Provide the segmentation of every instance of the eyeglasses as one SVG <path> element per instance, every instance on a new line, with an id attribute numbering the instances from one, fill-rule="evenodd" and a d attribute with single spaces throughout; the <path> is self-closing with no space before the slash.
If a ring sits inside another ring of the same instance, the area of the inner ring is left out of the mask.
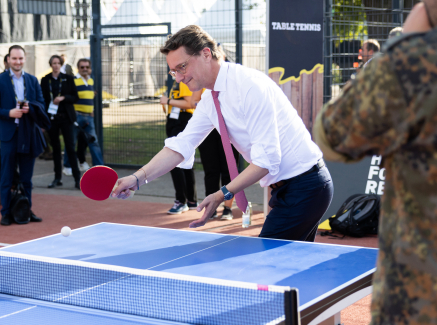
<path id="1" fill-rule="evenodd" d="M 169 72 L 169 73 L 172 77 L 176 77 L 176 72 L 178 72 L 180 74 L 184 75 L 186 72 L 187 65 L 189 60 L 196 54 L 194 53 L 192 54 L 188 60 L 181 64 L 175 69 L 171 69 Z"/>
<path id="2" fill-rule="evenodd" d="M 80 69 L 87 69 L 90 67 L 88 66 L 80 66 Z"/>

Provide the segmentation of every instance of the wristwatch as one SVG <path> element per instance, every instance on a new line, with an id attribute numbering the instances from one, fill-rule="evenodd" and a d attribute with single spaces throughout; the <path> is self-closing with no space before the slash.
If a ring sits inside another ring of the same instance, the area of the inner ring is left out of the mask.
<path id="1" fill-rule="evenodd" d="M 234 194 L 233 193 L 228 191 L 226 187 L 227 186 L 223 186 L 222 188 L 221 186 L 221 191 L 223 192 L 224 196 L 224 201 L 231 200 L 234 196 Z"/>

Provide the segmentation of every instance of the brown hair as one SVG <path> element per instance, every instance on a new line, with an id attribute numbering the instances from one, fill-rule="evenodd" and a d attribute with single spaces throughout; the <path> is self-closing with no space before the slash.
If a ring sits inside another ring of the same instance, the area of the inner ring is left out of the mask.
<path id="1" fill-rule="evenodd" d="M 379 42 L 375 39 L 368 39 L 363 43 L 363 47 L 365 44 L 368 51 L 373 50 L 373 52 L 377 52 L 380 51 L 380 46 Z"/>
<path id="2" fill-rule="evenodd" d="M 10 47 L 8 53 L 10 56 L 11 51 L 14 49 L 22 50 L 25 54 L 25 51 L 23 47 L 19 45 L 14 45 Z"/>
<path id="3" fill-rule="evenodd" d="M 80 67 L 80 63 L 83 62 L 88 62 L 90 66 L 91 69 L 91 60 L 86 58 L 82 58 L 78 60 L 77 65 L 78 70 Z"/>
<path id="4" fill-rule="evenodd" d="M 177 50 L 179 47 L 183 46 L 185 50 L 188 55 L 199 55 L 199 52 L 205 48 L 209 48 L 212 56 L 215 60 L 219 60 L 222 56 L 222 54 L 218 48 L 216 43 L 212 37 L 199 26 L 195 25 L 190 25 L 180 30 L 169 38 L 164 45 L 160 50 L 163 54 L 167 55 L 171 51 Z"/>
<path id="5" fill-rule="evenodd" d="M 51 67 L 54 59 L 58 59 L 60 62 L 61 66 L 63 65 L 64 61 L 61 56 L 57 55 L 52 55 L 49 60 L 49 64 Z"/>

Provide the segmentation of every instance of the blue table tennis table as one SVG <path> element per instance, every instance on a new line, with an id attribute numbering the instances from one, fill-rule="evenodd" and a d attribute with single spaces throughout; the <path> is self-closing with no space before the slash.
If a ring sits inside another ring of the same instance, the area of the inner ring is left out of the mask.
<path id="1" fill-rule="evenodd" d="M 74 230 L 68 238 L 58 234 L 6 247 L 0 249 L 0 324 L 184 324 L 188 323 L 205 324 L 229 324 L 233 323 L 250 324 L 292 324 L 280 317 L 266 322 L 267 313 L 273 313 L 276 307 L 273 303 L 285 304 L 277 294 L 280 288 L 298 288 L 298 307 L 300 324 L 339 324 L 340 311 L 371 293 L 371 282 L 377 259 L 378 249 L 258 238 L 108 223 L 100 223 Z M 161 284 L 132 282 L 128 284 L 136 293 L 131 302 L 141 308 L 147 305 L 147 317 L 129 309 L 129 304 L 113 309 L 105 307 L 108 301 L 123 304 L 125 288 L 119 289 L 120 282 L 150 275 L 169 284 L 171 290 L 167 289 Z M 178 321 L 179 316 L 186 312 L 192 316 L 199 310 L 205 310 L 205 314 L 189 322 Z M 86 303 L 73 301 L 78 294 L 87 295 L 96 290 L 100 290 L 99 296 L 90 297 Z M 166 292 L 164 297 L 144 298 L 155 285 L 154 290 Z M 88 274 L 88 268 L 97 270 L 104 280 Z M 165 309 L 165 314 L 152 317 L 156 309 Z M 185 298 L 189 307 L 176 307 L 175 303 L 185 304 Z M 41 284 L 38 288 L 29 289 L 30 283 Z M 17 280 L 22 281 L 21 288 L 14 288 Z M 184 276 L 190 281 L 181 285 L 180 281 Z M 109 287 L 119 291 L 115 294 L 110 294 Z M 241 293 L 244 297 L 242 302 L 235 297 Z M 217 290 L 215 281 L 221 281 L 222 285 Z M 237 318 L 245 310 L 244 320 Z M 58 261 L 64 269 L 58 272 Z M 161 273 L 171 280 L 161 279 Z M 53 283 L 65 277 L 58 285 Z M 33 274 L 42 270 L 41 276 Z M 198 281 L 205 287 L 198 287 Z"/>

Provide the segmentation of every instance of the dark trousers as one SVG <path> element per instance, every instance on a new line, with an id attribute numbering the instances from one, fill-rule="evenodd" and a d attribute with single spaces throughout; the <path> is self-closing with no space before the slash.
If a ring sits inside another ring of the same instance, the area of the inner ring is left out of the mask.
<path id="1" fill-rule="evenodd" d="M 61 146 L 60 142 L 59 133 L 61 131 L 64 139 L 64 143 L 66 151 L 68 155 L 72 171 L 73 176 L 76 182 L 80 182 L 80 172 L 78 167 L 74 144 L 74 126 L 71 122 L 67 117 L 61 118 L 56 116 L 54 120 L 51 120 L 51 128 L 48 130 L 52 146 L 53 152 L 54 167 L 55 175 L 55 179 L 62 179 L 62 161 Z"/>
<path id="2" fill-rule="evenodd" d="M 226 156 L 223 147 L 220 135 L 216 129 L 214 129 L 199 146 L 199 150 L 204 170 L 205 194 L 207 196 L 218 191 L 220 188 L 220 179 L 222 186 L 228 184 L 231 180 L 226 159 Z M 238 166 L 239 155 L 238 151 L 232 146 L 234 156 Z"/>
<path id="3" fill-rule="evenodd" d="M 27 154 L 17 153 L 17 144 L 18 134 L 16 131 L 11 140 L 6 142 L 2 141 L 1 144 L 1 175 L 0 179 L 1 195 L 1 202 L 2 206 L 1 213 L 3 215 L 10 213 L 11 189 L 17 164 L 19 168 L 19 174 L 20 180 L 23 185 L 26 197 L 27 197 L 31 207 L 32 205 L 31 197 L 32 183 L 32 178 L 34 169 L 35 159 L 31 154 Z"/>
<path id="4" fill-rule="evenodd" d="M 307 241 L 314 242 L 317 230 L 320 220 L 328 208 L 331 202 L 334 188 L 328 169 L 324 167 L 319 170 L 302 176 L 297 176 L 281 187 L 272 190 L 272 195 L 269 204 L 272 209 L 267 216 L 266 220 L 259 236 L 261 237 L 292 240 Z"/>
<path id="5" fill-rule="evenodd" d="M 77 152 L 76 150 L 77 157 L 80 163 L 83 164 L 86 160 L 86 150 L 88 146 L 88 145 L 85 134 L 84 132 L 80 131 L 77 136 Z"/>
<path id="6" fill-rule="evenodd" d="M 196 188 L 194 170 L 192 169 L 182 169 L 177 167 L 170 171 L 175 190 L 175 199 L 184 204 L 188 201 L 193 202 L 197 202 L 197 192 Z M 181 112 L 178 120 L 167 117 L 166 132 L 168 137 L 178 136 L 177 135 L 184 130 L 192 114 L 184 112 Z"/>

